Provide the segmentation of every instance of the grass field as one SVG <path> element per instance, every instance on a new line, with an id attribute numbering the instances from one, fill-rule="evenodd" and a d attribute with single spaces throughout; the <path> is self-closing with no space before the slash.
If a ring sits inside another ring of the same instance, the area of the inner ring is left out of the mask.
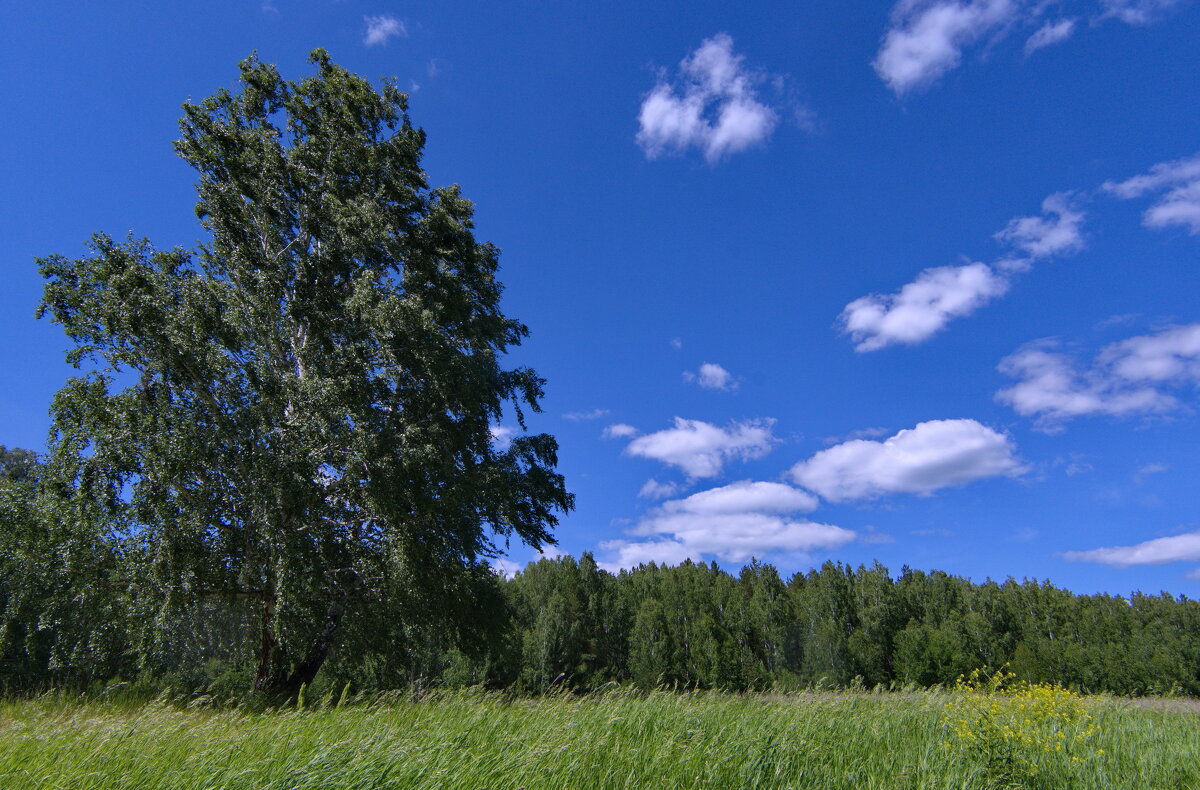
<path id="1" fill-rule="evenodd" d="M 1083 698 L 1089 725 L 1065 752 L 1032 747 L 1016 757 L 1026 769 L 1017 780 L 995 773 L 996 755 L 955 738 L 945 713 L 953 692 L 744 695 L 666 692 L 644 695 L 618 689 L 602 695 L 513 700 L 497 694 L 467 692 L 438 694 L 419 701 L 383 700 L 254 712 L 202 703 L 78 701 L 58 696 L 0 703 L 0 788 L 177 788 L 181 790 L 283 788 L 614 788 L 637 787 L 793 788 L 979 788 L 1004 787 L 1200 789 L 1200 715 L 1189 705 L 1168 700 L 1149 705 L 1103 698 Z"/>

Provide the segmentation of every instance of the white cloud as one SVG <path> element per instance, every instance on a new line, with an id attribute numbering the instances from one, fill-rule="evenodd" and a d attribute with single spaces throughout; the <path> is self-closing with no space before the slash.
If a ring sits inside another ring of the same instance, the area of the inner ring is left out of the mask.
<path id="1" fill-rule="evenodd" d="M 1024 48 L 1026 55 L 1044 47 L 1064 41 L 1076 31 L 1076 22 L 1072 19 L 1045 20 L 1057 4 L 1051 0 L 899 0 L 893 8 L 890 26 L 884 36 L 878 53 L 872 64 L 880 78 L 899 96 L 928 87 L 946 73 L 958 67 L 966 50 L 977 45 L 986 46 L 1002 40 L 1011 34 L 1036 29 L 1027 39 Z M 1188 0 L 1098 0 L 1091 15 L 1093 25 L 1106 18 L 1114 18 L 1131 25 L 1145 25 L 1159 20 L 1172 8 Z"/>
<path id="2" fill-rule="evenodd" d="M 1071 206 L 1069 193 L 1056 193 L 1047 197 L 1042 204 L 1043 215 L 1013 218 L 1002 230 L 994 235 L 997 240 L 1007 243 L 1026 254 L 1032 261 L 1055 255 L 1078 251 L 1083 248 L 1084 240 L 1080 227 L 1085 217 L 1084 213 Z"/>
<path id="3" fill-rule="evenodd" d="M 903 430 L 883 441 L 852 440 L 821 451 L 788 471 L 794 481 L 833 502 L 871 498 L 894 493 L 930 494 L 939 489 L 963 485 L 982 478 L 1019 475 L 1027 470 L 1015 456 L 1015 447 L 1008 437 L 969 418 L 922 422 L 911 429 Z"/>
<path id="4" fill-rule="evenodd" d="M 676 417 L 672 428 L 641 436 L 630 442 L 625 451 L 629 455 L 656 460 L 681 469 L 692 479 L 713 477 L 719 474 L 727 460 L 749 460 L 761 457 L 768 453 L 774 440 L 772 433 L 773 420 L 734 422 L 724 429 L 702 421 L 685 419 Z"/>
<path id="5" fill-rule="evenodd" d="M 1200 568 L 1197 568 L 1190 571 L 1185 574 L 1185 578 L 1192 580 L 1200 581 Z"/>
<path id="6" fill-rule="evenodd" d="M 1012 20 L 1018 13 L 1018 4 L 1012 0 L 972 0 L 965 2 L 950 0 L 902 0 L 893 8 L 891 29 L 886 33 L 873 66 L 880 77 L 899 95 L 928 85 L 960 63 L 963 49 Z"/>
<path id="7" fill-rule="evenodd" d="M 734 54 L 732 38 L 722 33 L 704 41 L 698 49 L 681 62 L 678 85 L 673 85 L 663 79 L 644 97 L 639 114 L 639 131 L 635 139 L 651 159 L 667 154 L 682 153 L 693 147 L 701 150 L 710 162 L 762 143 L 770 136 L 778 122 L 777 113 L 759 99 L 755 86 L 762 78 L 744 67 L 742 56 Z"/>
<path id="8" fill-rule="evenodd" d="M 1141 484 L 1148 477 L 1153 475 L 1165 473 L 1171 469 L 1168 465 L 1159 463 L 1151 463 L 1142 466 L 1138 469 L 1133 478 L 1135 483 Z"/>
<path id="9" fill-rule="evenodd" d="M 508 579 L 514 578 L 516 574 L 524 569 L 525 565 L 506 558 L 494 558 L 489 563 L 494 573 Z"/>
<path id="10" fill-rule="evenodd" d="M 1065 41 L 1074 33 L 1076 23 L 1075 19 L 1063 19 L 1057 21 L 1047 22 L 1028 38 L 1025 44 L 1025 52 L 1028 54 L 1040 49 Z"/>
<path id="11" fill-rule="evenodd" d="M 1165 13 L 1175 6 L 1180 5 L 1188 0 L 1100 0 L 1105 16 L 1114 17 L 1132 25 L 1142 25 L 1151 23 L 1158 20 Z"/>
<path id="12" fill-rule="evenodd" d="M 622 569 L 631 569 L 643 564 L 652 562 L 668 565 L 677 565 L 688 559 L 698 562 L 702 561 L 700 551 L 679 541 L 670 539 L 647 541 L 631 541 L 620 539 L 600 543 L 601 550 L 608 552 L 616 552 L 616 559 L 598 563 L 602 568 L 611 572 L 616 572 Z"/>
<path id="13" fill-rule="evenodd" d="M 782 483 L 770 482 L 759 482 L 746 480 L 699 492 L 684 499 L 665 503 L 662 507 L 663 513 L 674 513 L 683 512 L 708 515 L 726 515 L 753 511 L 771 513 L 810 512 L 820 504 L 815 497 L 807 492 Z"/>
<path id="14" fill-rule="evenodd" d="M 738 388 L 738 383 L 731 374 L 719 364 L 703 362 L 696 373 L 684 372 L 683 377 L 686 382 L 696 382 L 701 388 L 729 391 Z"/>
<path id="15" fill-rule="evenodd" d="M 387 14 L 378 16 L 364 16 L 364 21 L 366 28 L 363 38 L 363 42 L 367 47 L 385 45 L 390 39 L 407 36 L 406 25 L 400 20 Z"/>
<path id="16" fill-rule="evenodd" d="M 512 437 L 517 431 L 513 428 L 505 426 L 494 425 L 489 427 L 491 441 L 495 444 L 497 448 L 502 450 L 506 449 L 511 445 Z"/>
<path id="17" fill-rule="evenodd" d="M 1120 567 L 1135 565 L 1156 565 L 1182 561 L 1200 561 L 1200 532 L 1192 532 L 1175 536 L 1155 539 L 1129 546 L 1108 547 L 1085 551 L 1066 552 L 1061 556 L 1070 561 L 1095 562 Z"/>
<path id="18" fill-rule="evenodd" d="M 1200 234 L 1200 153 L 1189 158 L 1156 164 L 1148 172 L 1121 182 L 1106 182 L 1102 188 L 1121 198 L 1130 199 L 1153 193 L 1163 193 L 1143 215 L 1143 224 L 1151 228 L 1161 228 L 1173 225 L 1183 226 L 1193 235 Z"/>
<path id="19" fill-rule="evenodd" d="M 611 567 L 632 567 L 651 560 L 673 564 L 688 558 L 700 561 L 705 554 L 733 563 L 776 552 L 807 552 L 817 549 L 832 549 L 854 540 L 855 534 L 850 530 L 797 518 L 791 514 L 813 510 L 818 501 L 810 494 L 782 483 L 742 481 L 694 494 L 684 499 L 669 501 L 653 511 L 631 531 L 631 535 L 645 540 L 624 539 L 606 542 L 601 548 L 618 554 Z"/>
<path id="20" fill-rule="evenodd" d="M 872 294 L 857 299 L 846 306 L 840 317 L 841 328 L 852 337 L 858 352 L 874 351 L 895 344 L 914 344 L 922 342 L 938 332 L 953 318 L 968 315 L 1008 289 L 1008 281 L 984 263 L 975 262 L 970 264 L 926 269 L 912 282 L 905 285 L 895 295 Z"/>
<path id="21" fill-rule="evenodd" d="M 997 392 L 997 399 L 1024 416 L 1035 416 L 1043 429 L 1055 430 L 1071 418 L 1090 415 L 1122 416 L 1166 412 L 1179 407 L 1179 400 L 1168 390 L 1172 387 L 1200 382 L 1200 323 L 1173 327 L 1111 344 L 1100 351 L 1090 367 L 1083 369 L 1070 357 L 1058 351 L 1052 340 L 1032 343 L 1001 361 L 998 370 L 1020 381 L 1013 387 Z"/>
<path id="22" fill-rule="evenodd" d="M 680 486 L 675 483 L 661 483 L 652 477 L 642 486 L 637 495 L 639 498 L 654 499 L 664 499 L 673 496 L 679 492 Z"/>
<path id="23" fill-rule="evenodd" d="M 606 439 L 623 438 L 630 438 L 635 437 L 640 433 L 636 427 L 622 423 L 617 423 L 608 426 L 603 430 L 601 436 Z"/>
<path id="24" fill-rule="evenodd" d="M 1115 375 L 1130 381 L 1164 382 L 1183 381 L 1200 381 L 1200 323 L 1170 327 L 1153 334 L 1134 337 L 1112 344 L 1101 351 L 1099 358 L 1100 363 L 1112 370 Z"/>
<path id="25" fill-rule="evenodd" d="M 563 414 L 563 418 L 570 421 L 589 421 L 598 419 L 609 414 L 609 410 L 597 408 L 589 411 L 579 411 Z"/>
<path id="26" fill-rule="evenodd" d="M 1071 205 L 1071 194 L 1060 192 L 1048 196 L 1042 203 L 1042 215 L 1013 218 L 993 237 L 1015 249 L 991 265 L 980 262 L 926 269 L 895 294 L 869 294 L 848 304 L 841 313 L 839 323 L 843 332 L 850 335 L 858 352 L 868 352 L 899 344 L 911 345 L 924 342 L 945 327 L 951 320 L 969 315 L 993 299 L 1007 292 L 1013 274 L 1028 269 L 1033 261 L 1080 250 L 1084 243 L 1081 227 L 1085 214 Z"/>

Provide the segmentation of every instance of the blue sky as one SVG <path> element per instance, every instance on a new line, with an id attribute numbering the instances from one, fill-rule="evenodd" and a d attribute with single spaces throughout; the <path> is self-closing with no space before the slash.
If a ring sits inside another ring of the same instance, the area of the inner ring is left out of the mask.
<path id="1" fill-rule="evenodd" d="M 41 291 L 34 255 L 80 255 L 91 232 L 144 234 L 161 247 L 197 242 L 192 172 L 171 152 L 181 102 L 233 84 L 237 61 L 254 50 L 293 79 L 308 73 L 307 51 L 325 46 L 339 64 L 370 77 L 395 76 L 411 93 L 411 116 L 430 136 L 425 163 L 433 184 L 457 182 L 478 207 L 478 234 L 501 247 L 506 312 L 529 324 L 533 336 L 509 361 L 534 366 L 549 382 L 544 411 L 529 426 L 560 438 L 561 468 L 579 501 L 557 532 L 563 552 L 592 551 L 613 569 L 646 560 L 714 559 L 732 570 L 753 555 L 793 572 L 830 559 L 944 570 L 974 578 L 1043 577 L 1081 592 L 1147 590 L 1200 596 L 1200 526 L 1195 481 L 1200 470 L 1200 47 L 1200 3 L 1183 0 L 911 0 L 847 3 L 501 3 L 220 0 L 203 4 L 31 3 L 4 10 L 2 162 L 5 289 L 0 320 L 0 444 L 44 449 L 49 400 L 68 375 L 61 330 L 32 316 Z M 534 552 L 514 544 L 507 562 L 523 564 Z"/>

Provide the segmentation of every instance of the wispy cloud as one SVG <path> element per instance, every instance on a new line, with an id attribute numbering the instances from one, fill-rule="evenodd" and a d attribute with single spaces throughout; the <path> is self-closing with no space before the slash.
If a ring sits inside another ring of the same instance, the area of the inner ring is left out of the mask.
<path id="1" fill-rule="evenodd" d="M 1101 548 L 1091 550 L 1066 552 L 1061 556 L 1070 561 L 1094 562 L 1119 567 L 1126 567 L 1134 565 L 1157 565 L 1185 561 L 1189 562 L 1200 561 L 1200 532 L 1191 532 L 1175 536 L 1154 539 L 1133 545 Z"/>
<path id="2" fill-rule="evenodd" d="M 1017 459 L 1015 446 L 1009 437 L 970 419 L 924 421 L 882 441 L 852 440 L 821 451 L 790 469 L 789 476 L 793 481 L 834 502 L 877 498 L 886 494 L 905 493 L 928 495 L 940 489 L 959 486 L 988 477 L 1021 475 L 1027 468 Z"/>
<path id="3" fill-rule="evenodd" d="M 629 455 L 656 460 L 680 469 L 691 479 L 708 478 L 719 475 L 728 460 L 750 460 L 766 455 L 774 442 L 771 420 L 755 420 L 731 423 L 726 429 L 698 420 L 690 420 L 676 417 L 672 428 L 641 436 L 630 442 L 625 451 Z"/>
<path id="4" fill-rule="evenodd" d="M 734 53 L 732 38 L 722 33 L 702 42 L 699 48 L 681 62 L 677 79 L 669 82 L 664 75 L 643 100 L 639 114 L 639 129 L 636 140 L 649 158 L 683 153 L 692 148 L 700 150 L 709 162 L 715 162 L 730 154 L 742 151 L 765 142 L 777 126 L 779 114 L 761 99 L 756 87 L 762 80 L 761 75 L 745 67 L 743 57 Z"/>
<path id="5" fill-rule="evenodd" d="M 964 49 L 1013 19 L 1019 13 L 1019 5 L 1013 0 L 973 0 L 966 2 L 951 0 L 901 0 L 892 11 L 892 26 L 887 32 L 873 65 L 877 73 L 896 93 L 901 95 L 931 84 L 944 74 L 959 65 Z"/>
<path id="6" fill-rule="evenodd" d="M 1013 269 L 1025 269 L 1030 262 L 1054 256 L 1076 252 L 1082 249 L 1084 245 L 1082 226 L 1085 216 L 1084 212 L 1074 207 L 1069 193 L 1060 193 L 1049 195 L 1042 203 L 1042 214 L 1038 215 L 1014 218 L 994 236 L 998 241 L 1008 244 L 1026 255 L 1025 260 L 1004 259 L 997 263 L 998 268 Z"/>
<path id="7" fill-rule="evenodd" d="M 378 16 L 364 16 L 365 31 L 363 37 L 363 44 L 369 47 L 385 45 L 394 38 L 407 36 L 407 30 L 403 21 L 389 15 L 380 15 Z"/>
<path id="8" fill-rule="evenodd" d="M 1099 0 L 1106 16 L 1113 17 L 1132 25 L 1144 25 L 1152 23 L 1162 18 L 1165 13 L 1177 6 L 1184 4 L 1187 0 Z"/>
<path id="9" fill-rule="evenodd" d="M 1156 229 L 1174 225 L 1183 226 L 1193 235 L 1200 234 L 1200 153 L 1192 157 L 1158 164 L 1145 173 L 1121 182 L 1106 182 L 1102 188 L 1122 199 L 1138 198 L 1150 194 L 1158 194 L 1157 199 L 1143 215 L 1144 226 Z"/>
<path id="10" fill-rule="evenodd" d="M 993 299 L 1008 292 L 1013 274 L 1028 269 L 1034 261 L 1078 251 L 1085 245 L 1081 227 L 1085 214 L 1072 206 L 1069 193 L 1056 193 L 1043 200 L 1041 215 L 1014 218 L 994 237 L 1013 249 L 991 265 L 981 262 L 927 269 L 894 294 L 870 294 L 847 304 L 839 318 L 839 326 L 855 343 L 856 351 L 868 352 L 899 344 L 912 345 L 927 341 L 954 319 L 970 315 Z"/>
<path id="11" fill-rule="evenodd" d="M 680 490 L 680 485 L 674 482 L 662 483 L 653 478 L 646 481 L 638 492 L 638 497 L 648 499 L 665 499 L 676 495 Z"/>
<path id="12" fill-rule="evenodd" d="M 890 25 L 885 33 L 873 65 L 880 78 L 898 95 L 902 96 L 932 86 L 942 76 L 959 66 L 966 51 L 972 47 L 990 45 L 1015 33 L 1036 30 L 1026 39 L 1025 54 L 1066 40 L 1078 29 L 1074 19 L 1045 19 L 1059 4 L 1039 0 L 899 0 L 893 8 Z M 1094 24 L 1110 18 L 1132 25 L 1145 25 L 1159 20 L 1172 8 L 1189 0 L 1097 0 L 1089 14 Z"/>
<path id="13" fill-rule="evenodd" d="M 738 388 L 738 383 L 731 373 L 718 364 L 706 362 L 701 364 L 697 372 L 687 371 L 683 373 L 684 382 L 695 383 L 701 388 L 728 391 Z"/>
<path id="14" fill-rule="evenodd" d="M 1155 333 L 1127 339 L 1104 347 L 1089 366 L 1083 367 L 1073 358 L 1060 351 L 1054 341 L 1038 341 L 1005 358 L 998 366 L 1001 372 L 1020 381 L 1012 387 L 1001 391 L 995 397 L 1022 415 L 1036 417 L 1039 428 L 1049 431 L 1060 430 L 1064 422 L 1076 417 L 1094 415 L 1124 416 L 1167 412 L 1179 407 L 1179 401 L 1172 390 L 1200 382 L 1200 327 L 1200 323 L 1166 328 Z"/>
<path id="15" fill-rule="evenodd" d="M 683 499 L 667 501 L 646 516 L 630 533 L 634 540 L 623 539 L 606 542 L 601 548 L 615 554 L 617 558 L 608 566 L 628 568 L 650 561 L 674 564 L 688 558 L 701 561 L 705 555 L 732 562 L 741 562 L 775 552 L 802 552 L 835 548 L 854 539 L 856 533 L 839 527 L 817 523 L 794 516 L 812 510 L 818 502 L 811 494 L 781 483 L 742 481 L 728 485 L 699 492 Z"/>
<path id="16" fill-rule="evenodd" d="M 609 414 L 609 410 L 605 409 L 596 408 L 591 410 L 570 412 L 563 414 L 563 418 L 569 421 L 590 421 L 598 419 Z"/>
<path id="17" fill-rule="evenodd" d="M 1060 43 L 1071 37 L 1075 30 L 1077 20 L 1071 19 L 1063 19 L 1047 22 L 1027 39 L 1024 47 L 1026 54 Z"/>

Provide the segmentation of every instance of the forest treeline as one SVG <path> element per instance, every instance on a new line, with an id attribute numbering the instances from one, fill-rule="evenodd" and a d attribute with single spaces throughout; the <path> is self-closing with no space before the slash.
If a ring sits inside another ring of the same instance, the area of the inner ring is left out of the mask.
<path id="1" fill-rule="evenodd" d="M 854 568 L 834 561 L 784 580 L 773 565 L 753 562 L 734 575 L 713 564 L 647 565 L 610 574 L 586 554 L 538 560 L 507 580 L 485 568 L 461 583 L 449 618 L 446 605 L 405 599 L 378 600 L 372 632 L 346 634 L 347 649 L 335 650 L 314 684 L 328 690 L 350 685 L 359 690 L 481 685 L 533 694 L 560 687 L 586 691 L 615 681 L 647 688 L 793 689 L 815 686 L 928 686 L 950 682 L 974 668 L 1006 665 L 1021 678 L 1119 694 L 1200 693 L 1200 602 L 1168 595 L 1077 595 L 1042 581 L 975 582 L 951 575 L 905 568 L 894 578 L 881 564 Z M 249 691 L 254 677 L 256 610 L 240 601 L 199 596 L 173 607 L 171 616 L 150 613 L 136 584 L 96 583 L 106 566 L 105 547 L 55 546 L 51 535 L 28 530 L 23 537 L 44 545 L 0 553 L 0 687 L 9 693 L 56 687 L 94 687 L 126 682 L 146 687 L 233 694 Z M 23 534 L 9 530 L 4 538 L 10 550 Z"/>

